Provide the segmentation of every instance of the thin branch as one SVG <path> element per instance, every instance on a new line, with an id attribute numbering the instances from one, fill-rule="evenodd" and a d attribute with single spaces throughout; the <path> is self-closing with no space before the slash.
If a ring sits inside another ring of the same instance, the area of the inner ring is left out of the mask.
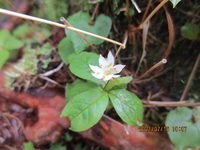
<path id="1" fill-rule="evenodd" d="M 150 81 L 155 78 L 162 75 L 173 68 L 176 64 L 172 66 L 159 73 L 154 75 L 155 76 L 151 76 L 150 78 L 142 80 L 137 81 L 137 79 L 132 80 L 132 84 L 139 83 L 146 82 Z"/>
<path id="2" fill-rule="evenodd" d="M 128 37 L 128 31 L 126 31 L 124 36 L 125 36 L 123 44 L 126 45 Z M 123 46 L 120 46 L 115 55 L 115 59 L 116 57 L 120 51 L 122 47 Z"/>
<path id="3" fill-rule="evenodd" d="M 164 5 L 166 4 L 164 3 L 166 3 L 170 0 L 163 0 L 150 14 L 145 20 L 139 27 L 141 30 L 143 27 L 143 25 L 147 23 L 158 10 Z"/>
<path id="4" fill-rule="evenodd" d="M 143 42 L 142 40 L 143 44 L 143 52 L 141 57 L 140 60 L 138 67 L 136 71 L 135 76 L 136 77 L 142 62 L 142 61 L 146 55 L 146 49 L 145 51 L 146 45 L 147 35 L 149 26 L 149 22 L 146 24 L 144 24 L 143 33 Z"/>
<path id="5" fill-rule="evenodd" d="M 149 10 L 150 6 L 152 2 L 152 0 L 149 0 L 149 1 L 144 14 L 141 22 L 143 22 Z"/>
<path id="6" fill-rule="evenodd" d="M 71 30 L 79 32 L 85 34 L 101 39 L 115 44 L 122 46 L 123 50 L 125 47 L 126 46 L 121 43 L 107 38 L 88 32 L 78 29 L 68 26 L 62 24 L 47 20 L 31 16 L 15 12 L 3 9 L 0 8 L 0 13 L 8 15 L 17 17 L 25 19 L 39 22 L 55 26 Z"/>
<path id="7" fill-rule="evenodd" d="M 39 75 L 38 77 L 45 80 L 49 81 L 49 82 L 57 85 L 61 87 L 64 87 L 57 82 L 47 77 Z"/>
<path id="8" fill-rule="evenodd" d="M 97 53 L 98 55 L 99 53 L 93 45 L 81 34 L 79 32 L 75 31 L 78 35 L 86 41 Z M 73 27 L 63 16 L 62 18 L 61 16 L 60 21 L 64 22 L 67 26 Z"/>
<path id="9" fill-rule="evenodd" d="M 48 71 L 43 74 L 39 74 L 39 75 L 44 77 L 49 76 L 56 72 L 60 70 L 64 64 L 64 62 L 62 62 L 58 67 L 52 70 Z"/>
<path id="10" fill-rule="evenodd" d="M 99 6 L 99 4 L 96 4 L 96 5 L 91 18 L 91 21 L 94 21 L 94 18 Z"/>
<path id="11" fill-rule="evenodd" d="M 175 101 L 171 102 L 167 102 L 153 101 L 149 101 L 149 102 L 145 100 L 141 100 L 143 104 L 147 104 L 156 105 L 163 105 L 168 104 L 166 105 L 173 104 L 182 104 L 187 103 L 187 101 L 183 101 L 179 102 L 181 101 L 173 102 Z"/>
<path id="12" fill-rule="evenodd" d="M 200 103 L 180 103 L 178 104 L 147 104 L 142 106 L 145 107 L 182 107 L 186 106 L 191 107 L 200 106 Z"/>
<path id="13" fill-rule="evenodd" d="M 6 71 L 4 71 L 5 74 L 10 77 L 15 78 L 19 77 L 21 75 L 19 74 L 15 74 L 13 75 L 9 73 Z"/>
<path id="14" fill-rule="evenodd" d="M 162 59 L 162 60 L 153 66 L 148 70 L 141 76 L 136 80 L 138 80 L 142 79 L 144 77 L 148 74 L 153 70 L 158 67 L 168 62 L 167 61 L 166 59 Z"/>
<path id="15" fill-rule="evenodd" d="M 139 7 L 135 1 L 133 0 L 131 0 L 133 4 L 138 12 L 139 13 L 141 13 L 141 11 Z"/>
<path id="16" fill-rule="evenodd" d="M 189 86 L 191 82 L 198 67 L 198 65 L 200 61 L 200 53 L 197 58 L 196 62 L 191 73 L 188 81 L 185 88 L 180 100 L 180 101 L 184 101 L 182 100 L 184 99 L 187 92 L 189 88 Z"/>

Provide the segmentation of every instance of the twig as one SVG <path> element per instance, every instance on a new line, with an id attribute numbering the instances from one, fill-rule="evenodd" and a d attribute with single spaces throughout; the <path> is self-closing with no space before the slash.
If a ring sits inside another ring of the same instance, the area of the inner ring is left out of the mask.
<path id="1" fill-rule="evenodd" d="M 128 37 L 128 31 L 126 31 L 124 36 L 125 36 L 123 44 L 126 45 L 126 44 Z M 114 58 L 116 58 L 116 57 L 120 51 L 122 47 L 123 46 L 120 46 L 116 53 Z"/>
<path id="2" fill-rule="evenodd" d="M 136 71 L 135 76 L 136 77 L 142 62 L 142 61 L 146 55 L 146 49 L 145 51 L 147 36 L 149 25 L 149 21 L 148 24 L 144 24 L 143 33 L 143 42 L 142 40 L 143 44 L 143 52 L 141 57 L 140 60 L 138 67 Z"/>
<path id="3" fill-rule="evenodd" d="M 180 107 L 189 106 L 187 107 L 192 106 L 190 107 L 195 106 L 200 106 L 200 103 L 181 103 L 177 104 L 147 104 L 142 106 L 145 107 Z"/>
<path id="4" fill-rule="evenodd" d="M 50 82 L 51 83 L 55 84 L 61 87 L 64 87 L 57 82 L 47 77 L 39 75 L 38 77 L 42 79 L 44 79 Z"/>
<path id="5" fill-rule="evenodd" d="M 132 84 L 139 83 L 146 82 L 150 81 L 155 78 L 162 75 L 173 68 L 175 65 L 172 66 L 161 72 L 157 74 L 155 74 L 155 75 L 150 77 L 150 78 L 142 80 L 136 81 L 139 79 L 136 79 L 132 80 Z"/>
<path id="6" fill-rule="evenodd" d="M 136 80 L 138 80 L 142 79 L 144 77 L 153 70 L 158 67 L 168 62 L 167 61 L 166 59 L 162 59 L 162 60 L 153 66 L 148 70 L 141 76 Z"/>
<path id="7" fill-rule="evenodd" d="M 180 101 L 184 101 L 182 100 L 184 99 L 187 92 L 190 84 L 198 67 L 198 65 L 200 61 L 200 53 L 197 58 L 196 62 L 191 73 L 188 81 L 185 88 L 180 100 Z"/>
<path id="8" fill-rule="evenodd" d="M 15 74 L 13 75 L 9 73 L 6 71 L 4 71 L 5 74 L 10 77 L 15 78 L 19 77 L 21 75 L 19 74 Z"/>
<path id="9" fill-rule="evenodd" d="M 122 46 L 123 50 L 125 47 L 126 46 L 121 43 L 107 38 L 106 38 L 92 33 L 78 29 L 68 26 L 62 24 L 47 20 L 31 16 L 15 12 L 3 9 L 0 8 L 0 13 L 8 15 L 17 17 L 25 19 L 39 22 L 55 26 L 59 27 L 64 28 L 75 31 L 85 34 L 98 38 L 99 38 L 106 41 Z"/>
<path id="10" fill-rule="evenodd" d="M 166 4 L 164 3 L 166 3 L 170 0 L 163 0 L 150 14 L 145 20 L 139 27 L 141 30 L 143 27 L 143 25 L 147 23 L 158 10 L 164 5 Z"/>
<path id="11" fill-rule="evenodd" d="M 188 102 L 184 101 L 179 102 L 181 101 L 173 102 L 167 102 L 153 101 L 149 101 L 149 102 L 145 100 L 142 100 L 141 99 L 142 103 L 147 104 L 158 105 L 156 104 L 161 105 L 159 104 L 163 105 L 168 104 L 166 105 L 173 104 L 183 104 Z"/>
<path id="12" fill-rule="evenodd" d="M 96 4 L 96 5 L 91 18 L 91 21 L 94 21 L 94 18 L 99 6 L 99 4 Z"/>
<path id="13" fill-rule="evenodd" d="M 133 4 L 138 12 L 139 13 L 141 13 L 141 11 L 139 7 L 135 1 L 133 0 L 131 0 Z"/>
<path id="14" fill-rule="evenodd" d="M 149 0 L 149 1 L 144 14 L 141 22 L 143 22 L 149 10 L 150 6 L 152 2 L 152 0 Z"/>
<path id="15" fill-rule="evenodd" d="M 86 41 L 97 53 L 98 55 L 99 53 L 95 47 L 81 34 L 79 32 L 75 31 L 78 35 Z M 63 16 L 62 18 L 61 16 L 60 21 L 63 22 L 68 26 L 73 27 Z"/>
<path id="16" fill-rule="evenodd" d="M 44 77 L 49 76 L 56 72 L 60 70 L 64 64 L 64 62 L 62 62 L 58 67 L 52 70 L 48 71 L 43 74 L 39 74 L 39 75 Z"/>

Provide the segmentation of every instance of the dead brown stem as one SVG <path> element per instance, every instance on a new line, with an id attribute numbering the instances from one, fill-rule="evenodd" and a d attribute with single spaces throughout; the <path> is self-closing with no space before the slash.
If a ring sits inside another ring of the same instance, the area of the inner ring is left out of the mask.
<path id="1" fill-rule="evenodd" d="M 62 24 L 47 20 L 31 16 L 15 12 L 3 9 L 0 8 L 0 13 L 3 14 L 4 14 L 17 17 L 25 19 L 39 22 L 55 26 L 59 27 L 64 28 L 75 31 L 85 34 L 98 38 L 99 38 L 106 41 L 122 46 L 123 50 L 125 47 L 126 46 L 121 43 L 107 38 L 85 31 L 69 26 L 64 25 Z"/>
<path id="2" fill-rule="evenodd" d="M 198 65 L 200 61 L 200 53 L 197 58 L 196 62 L 191 73 L 187 83 L 183 93 L 181 97 L 180 101 L 184 101 L 182 100 L 184 99 L 187 92 L 189 88 L 189 86 L 191 82 L 198 67 Z"/>
<path id="3" fill-rule="evenodd" d="M 200 106 L 200 103 L 181 103 L 177 104 L 147 104 L 142 106 L 145 107 L 186 107 L 184 106 L 189 107 L 192 106 L 190 107 Z"/>
<path id="4" fill-rule="evenodd" d="M 166 3 L 170 0 L 163 0 L 150 14 L 145 20 L 139 27 L 141 29 L 143 29 L 143 25 L 147 23 L 158 10 L 164 5 L 166 4 L 164 3 Z"/>
<path id="5" fill-rule="evenodd" d="M 98 55 L 99 53 L 95 47 L 81 34 L 79 32 L 75 31 L 78 35 L 82 38 L 95 50 Z M 73 27 L 63 16 L 62 18 L 61 16 L 60 21 L 63 22 L 68 26 Z"/>

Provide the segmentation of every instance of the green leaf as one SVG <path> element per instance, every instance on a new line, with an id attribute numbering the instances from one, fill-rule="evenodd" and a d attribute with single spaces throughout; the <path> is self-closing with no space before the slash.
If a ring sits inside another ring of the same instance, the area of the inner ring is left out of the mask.
<path id="1" fill-rule="evenodd" d="M 110 98 L 113 105 L 117 113 L 123 121 L 130 125 L 142 125 L 143 111 L 143 107 L 142 103 L 139 98 L 130 92 L 125 90 L 117 89 L 119 90 L 111 90 L 109 93 L 109 98 Z"/>
<path id="2" fill-rule="evenodd" d="M 193 39 L 197 39 L 198 35 L 200 31 L 199 27 L 195 24 L 187 24 L 181 27 L 181 35 L 184 36 L 184 37 L 192 40 Z"/>
<path id="3" fill-rule="evenodd" d="M 28 142 L 26 143 L 25 144 L 23 150 L 34 150 L 34 146 L 33 146 L 32 142 Z"/>
<path id="4" fill-rule="evenodd" d="M 83 131 L 88 129 L 97 123 L 102 116 L 107 106 L 108 102 L 108 96 L 106 92 L 102 92 L 101 93 L 100 88 L 95 88 L 92 90 L 90 90 L 80 94 L 74 97 L 73 100 L 68 103 L 67 104 L 63 110 L 61 116 L 59 117 L 65 117 L 69 116 L 69 118 L 71 121 L 71 127 L 70 129 L 77 132 Z"/>
<path id="5" fill-rule="evenodd" d="M 178 109 L 176 109 L 169 112 L 166 119 L 166 124 L 165 122 L 166 127 L 169 126 L 169 130 L 168 134 L 172 142 L 176 149 L 177 150 L 182 150 L 185 148 L 191 148 L 195 149 L 199 147 L 200 147 L 200 115 L 196 115 L 197 119 L 195 124 L 193 124 L 191 119 L 193 114 L 192 110 L 186 107 L 181 107 Z M 176 133 L 175 128 L 176 127 L 178 127 L 178 131 Z M 185 129 L 184 130 L 182 133 L 181 129 Z M 174 130 L 173 132 L 173 128 L 174 126 Z M 186 132 L 185 130 L 186 128 Z"/>
<path id="6" fill-rule="evenodd" d="M 126 84 L 132 80 L 132 77 L 121 77 L 119 78 L 114 78 L 114 82 L 109 81 L 109 82 L 105 89 L 106 90 L 108 91 L 115 86 L 123 84 Z"/>
<path id="7" fill-rule="evenodd" d="M 10 31 L 9 31 L 5 29 L 3 30 L 1 30 L 0 33 L 0 49 L 2 46 L 3 48 L 5 44 L 11 36 Z"/>
<path id="8" fill-rule="evenodd" d="M 89 66 L 89 64 L 97 66 L 99 66 L 99 61 L 98 63 L 99 57 L 100 56 L 94 53 L 90 53 L 82 52 L 78 54 L 72 54 L 68 57 L 69 63 L 70 61 L 70 65 L 69 67 L 72 73 L 77 76 L 81 78 L 89 80 L 93 82 L 98 83 L 100 82 L 100 79 L 92 78 L 92 74 L 91 73 L 93 72 Z"/>
<path id="9" fill-rule="evenodd" d="M 72 44 L 69 39 L 70 38 L 65 37 L 67 38 L 62 39 L 62 40 L 59 44 L 59 49 L 58 47 L 59 53 L 59 54 L 61 58 L 64 62 L 66 64 L 66 66 L 69 62 L 67 58 L 70 54 L 75 53 L 75 51 Z"/>
<path id="10" fill-rule="evenodd" d="M 9 52 L 5 50 L 0 50 L 0 69 L 1 69 L 5 62 L 8 60 L 9 56 Z"/>
<path id="11" fill-rule="evenodd" d="M 90 22 L 91 18 L 87 13 L 84 13 L 80 11 L 80 12 L 77 13 L 68 18 L 68 22 L 74 27 L 85 31 L 89 32 L 105 37 L 107 37 L 111 27 L 112 23 L 111 19 L 109 17 L 102 14 L 97 18 L 94 25 L 92 26 L 91 27 L 88 23 Z M 76 32 L 66 29 L 65 31 L 70 40 L 73 44 L 74 48 L 76 52 L 77 53 L 82 52 L 80 51 L 84 50 L 89 47 L 89 44 L 76 33 Z M 99 39 L 88 35 L 82 34 L 87 40 L 93 44 L 100 44 L 104 41 L 101 39 Z"/>
<path id="12" fill-rule="evenodd" d="M 66 103 L 67 103 L 75 97 L 75 96 L 80 94 L 89 90 L 91 90 L 97 87 L 97 84 L 96 84 L 89 82 L 84 82 L 80 80 L 78 82 L 77 79 L 74 83 L 70 84 L 68 83 L 66 87 L 66 91 L 67 91 L 65 95 L 66 97 Z"/>
<path id="13" fill-rule="evenodd" d="M 73 137 L 74 136 L 72 136 L 67 132 L 66 131 L 64 139 L 68 142 L 72 141 Z"/>
<path id="14" fill-rule="evenodd" d="M 173 6 L 173 8 L 182 0 L 169 0 L 172 2 Z"/>
<path id="15" fill-rule="evenodd" d="M 39 47 L 37 47 L 38 51 L 37 49 L 37 55 L 50 55 L 52 52 L 52 45 L 48 42 L 44 44 L 41 48 Z"/>
<path id="16" fill-rule="evenodd" d="M 134 15 L 135 11 L 134 13 L 134 9 L 130 9 L 129 7 L 129 16 L 130 16 Z M 124 15 L 127 16 L 127 12 L 125 10 Z"/>
<path id="17" fill-rule="evenodd" d="M 83 147 L 81 143 L 78 143 L 75 147 L 75 149 L 73 150 L 88 150 L 87 146 L 85 146 Z"/>
<path id="18" fill-rule="evenodd" d="M 15 36 L 17 38 L 24 38 L 28 37 L 28 36 L 33 30 L 33 28 L 26 23 L 25 23 L 23 24 L 22 24 L 15 28 L 13 32 L 13 36 Z"/>
<path id="19" fill-rule="evenodd" d="M 64 146 L 62 146 L 62 142 L 54 144 L 50 147 L 50 149 L 48 150 L 65 150 L 68 149 Z"/>
<path id="20" fill-rule="evenodd" d="M 42 68 L 45 69 L 46 69 L 51 61 L 51 58 L 47 58 L 49 59 L 43 59 L 42 61 L 43 63 Z"/>
<path id="21" fill-rule="evenodd" d="M 14 37 L 10 37 L 9 39 L 5 44 L 5 49 L 9 50 L 13 50 L 21 48 L 24 44 L 22 43 L 24 42 L 22 42 L 16 38 Z"/>

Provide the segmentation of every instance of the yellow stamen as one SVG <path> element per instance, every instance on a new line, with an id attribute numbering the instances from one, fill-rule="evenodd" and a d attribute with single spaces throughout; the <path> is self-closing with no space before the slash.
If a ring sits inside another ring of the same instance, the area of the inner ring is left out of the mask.
<path id="1" fill-rule="evenodd" d="M 102 80 L 105 79 L 106 76 L 104 76 L 100 79 Z"/>
<path id="2" fill-rule="evenodd" d="M 96 73 L 99 74 L 99 72 Z"/>
<path id="3" fill-rule="evenodd" d="M 119 72 L 115 69 L 117 68 L 112 68 L 112 70 L 116 72 L 117 73 Z"/>
<path id="4" fill-rule="evenodd" d="M 112 61 L 107 67 L 106 65 L 107 68 L 111 66 L 112 65 Z"/>

